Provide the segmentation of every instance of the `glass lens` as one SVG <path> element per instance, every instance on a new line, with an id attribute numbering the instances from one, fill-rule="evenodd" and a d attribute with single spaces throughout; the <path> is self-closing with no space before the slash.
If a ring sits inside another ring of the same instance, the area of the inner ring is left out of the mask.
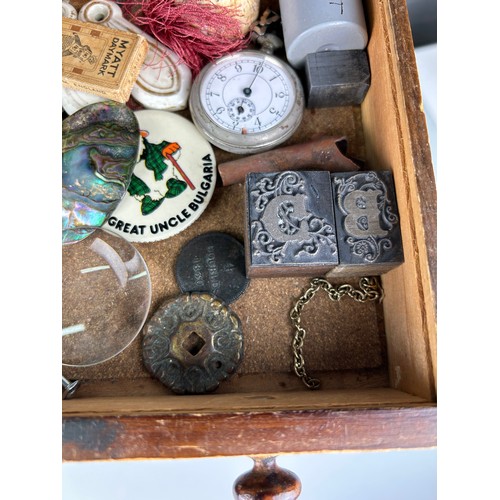
<path id="1" fill-rule="evenodd" d="M 120 236 L 100 228 L 87 228 L 67 229 L 63 231 L 62 264 L 62 364 L 69 366 L 91 366 L 110 359 L 120 353 L 134 340 L 141 330 L 147 317 L 151 301 L 151 283 L 148 269 L 142 257 L 135 247 Z"/>

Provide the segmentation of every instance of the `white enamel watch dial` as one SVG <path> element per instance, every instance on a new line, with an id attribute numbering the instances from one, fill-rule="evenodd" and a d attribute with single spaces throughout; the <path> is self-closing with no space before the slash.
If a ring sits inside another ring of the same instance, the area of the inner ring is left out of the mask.
<path id="1" fill-rule="evenodd" d="M 300 81 L 295 72 L 285 63 L 276 57 L 257 50 L 244 50 L 223 57 L 203 68 L 194 81 L 190 96 L 189 105 L 193 121 L 204 136 L 213 144 L 224 150 L 241 154 L 247 154 L 270 149 L 288 139 L 300 125 L 304 108 L 304 95 Z"/>

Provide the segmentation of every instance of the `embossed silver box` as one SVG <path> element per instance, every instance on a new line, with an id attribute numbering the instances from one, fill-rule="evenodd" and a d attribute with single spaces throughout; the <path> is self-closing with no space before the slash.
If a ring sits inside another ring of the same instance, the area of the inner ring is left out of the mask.
<path id="1" fill-rule="evenodd" d="M 340 264 L 327 273 L 328 276 L 380 275 L 404 262 L 400 224 L 393 178 L 390 171 L 367 171 L 352 173 L 340 173 L 330 174 L 333 194 Z"/>
<path id="2" fill-rule="evenodd" d="M 287 171 L 275 173 L 251 173 L 246 176 L 245 194 L 246 198 L 246 211 L 245 246 L 247 275 L 251 277 L 295 276 L 310 276 L 323 275 L 339 262 L 338 256 L 332 194 L 330 186 L 330 173 L 325 171 Z"/>

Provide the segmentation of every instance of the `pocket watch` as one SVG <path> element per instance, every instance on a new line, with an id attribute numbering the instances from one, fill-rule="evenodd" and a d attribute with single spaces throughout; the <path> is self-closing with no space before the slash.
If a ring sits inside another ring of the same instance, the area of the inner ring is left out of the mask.
<path id="1" fill-rule="evenodd" d="M 209 142 L 223 150 L 239 154 L 250 154 L 270 149 L 290 138 L 300 125 L 304 110 L 304 93 L 299 77 L 289 65 L 274 55 L 261 50 L 245 49 L 224 56 L 206 65 L 194 80 L 189 100 L 189 105 L 193 122 Z"/>

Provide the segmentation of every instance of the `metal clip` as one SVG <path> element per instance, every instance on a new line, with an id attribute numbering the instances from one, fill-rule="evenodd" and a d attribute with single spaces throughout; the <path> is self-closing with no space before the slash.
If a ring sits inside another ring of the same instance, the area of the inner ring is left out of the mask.
<path id="1" fill-rule="evenodd" d="M 261 50 L 266 53 L 271 54 L 276 50 L 283 47 L 283 41 L 276 35 L 271 33 L 267 33 L 268 27 L 272 24 L 280 20 L 280 16 L 269 8 L 267 8 L 261 16 L 259 20 L 254 23 L 251 30 L 251 41 L 261 46 Z"/>

